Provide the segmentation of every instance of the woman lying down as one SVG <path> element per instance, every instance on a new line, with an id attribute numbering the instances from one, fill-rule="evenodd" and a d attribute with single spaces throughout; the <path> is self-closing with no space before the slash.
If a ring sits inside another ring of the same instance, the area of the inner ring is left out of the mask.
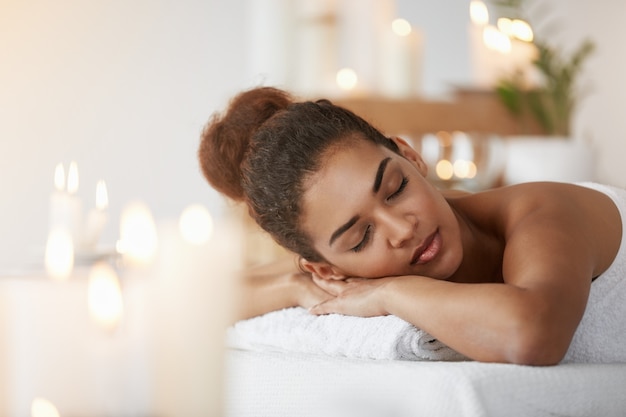
<path id="1" fill-rule="evenodd" d="M 249 279 L 242 319 L 293 306 L 306 307 L 314 316 L 332 313 L 364 317 L 394 315 L 425 331 L 458 352 L 476 361 L 545 365 L 561 363 L 576 338 L 599 362 L 626 361 L 625 289 L 619 298 L 617 289 L 626 281 L 626 252 L 622 222 L 626 208 L 626 191 L 597 184 L 526 183 L 472 194 L 440 191 L 426 180 L 427 167 L 418 153 L 399 137 L 388 138 L 355 114 L 327 101 L 295 102 L 287 92 L 263 86 L 237 95 L 224 114 L 214 115 L 204 130 L 198 156 L 205 176 L 213 187 L 231 199 L 245 202 L 253 219 L 281 245 L 298 256 L 298 263 L 291 260 L 262 268 L 255 279 Z M 583 320 L 593 286 L 602 282 L 609 286 L 592 301 L 606 306 L 588 324 Z"/>

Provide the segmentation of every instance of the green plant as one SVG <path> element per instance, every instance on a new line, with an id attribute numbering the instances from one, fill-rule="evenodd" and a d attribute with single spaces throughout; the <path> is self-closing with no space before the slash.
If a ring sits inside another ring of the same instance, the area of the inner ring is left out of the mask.
<path id="1" fill-rule="evenodd" d="M 565 57 L 559 50 L 542 42 L 534 42 L 538 49 L 538 56 L 533 64 L 539 71 L 543 78 L 541 86 L 529 89 L 524 84 L 520 73 L 510 78 L 501 80 L 496 89 L 498 95 L 510 112 L 521 120 L 525 114 L 530 113 L 546 132 L 551 135 L 568 136 L 570 132 L 573 113 L 580 99 L 581 92 L 577 82 L 583 65 L 594 49 L 594 44 L 589 40 L 585 40 L 569 57 Z"/>

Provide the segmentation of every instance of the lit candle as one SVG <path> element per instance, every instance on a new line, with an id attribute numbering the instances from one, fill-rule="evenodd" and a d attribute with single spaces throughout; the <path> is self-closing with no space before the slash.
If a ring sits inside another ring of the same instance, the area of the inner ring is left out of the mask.
<path id="1" fill-rule="evenodd" d="M 338 44 L 336 0 L 292 1 L 296 20 L 295 29 L 291 33 L 293 35 L 295 59 L 291 60 L 287 65 L 292 69 L 293 87 L 298 94 L 305 95 L 328 95 L 335 91 L 334 77 L 337 66 Z M 272 25 L 275 25 L 275 19 L 272 15 Z M 265 54 L 265 49 L 261 53 Z"/>
<path id="2" fill-rule="evenodd" d="M 77 165 L 75 161 L 72 161 L 69 167 L 67 179 L 67 192 L 68 196 L 67 217 L 68 224 L 67 225 L 69 231 L 75 244 L 79 244 L 82 239 L 82 202 L 77 193 L 79 186 L 79 178 Z"/>
<path id="3" fill-rule="evenodd" d="M 227 221 L 214 225 L 209 212 L 202 206 L 193 205 L 182 213 L 178 226 L 171 224 L 160 228 L 160 244 L 158 262 L 156 266 L 158 273 L 158 290 L 153 301 L 156 314 L 153 331 L 155 354 L 155 415 L 222 415 L 222 383 L 224 356 L 224 340 L 225 330 L 233 318 L 238 271 L 242 262 L 240 228 Z"/>
<path id="4" fill-rule="evenodd" d="M 44 265 L 49 276 L 54 279 L 63 280 L 68 279 L 74 267 L 74 245 L 70 230 L 71 219 L 70 218 L 70 202 L 68 193 L 66 191 L 64 166 L 60 163 L 55 167 L 54 180 L 54 189 L 50 197 L 49 216 L 49 227 L 44 256 Z"/>
<path id="5" fill-rule="evenodd" d="M 337 85 L 340 90 L 348 94 L 354 92 L 358 84 L 358 76 L 354 70 L 350 68 L 342 68 L 337 72 L 336 79 Z"/>
<path id="6" fill-rule="evenodd" d="M 489 26 L 489 13 L 485 4 L 479 0 L 472 0 L 470 3 L 470 17 L 469 36 L 473 81 L 478 87 L 491 89 L 497 81 L 496 68 L 499 60 L 498 53 L 493 47 L 493 43 L 499 38 L 494 39 L 493 32 L 494 27 Z"/>
<path id="7" fill-rule="evenodd" d="M 57 409 L 52 402 L 43 398 L 38 397 L 33 400 L 31 407 L 31 417 L 59 417 L 60 415 Z"/>
<path id="8" fill-rule="evenodd" d="M 536 83 L 536 77 L 533 73 L 533 61 L 537 55 L 536 46 L 532 43 L 533 37 L 533 31 L 528 23 L 519 19 L 500 18 L 497 22 L 497 27 L 489 24 L 489 16 L 487 8 L 483 2 L 478 0 L 473 0 L 470 4 L 470 16 L 471 20 L 469 37 L 474 81 L 479 87 L 491 89 L 503 79 L 511 78 L 517 74 L 521 75 L 524 82 L 529 86 Z"/>
<path id="9" fill-rule="evenodd" d="M 74 265 L 74 247 L 72 238 L 67 229 L 62 227 L 54 227 L 50 232 L 46 243 L 45 256 L 45 264 L 46 270 L 51 278 L 59 280 L 64 280 L 68 279 L 72 272 Z"/>
<path id="10" fill-rule="evenodd" d="M 131 266 L 149 266 L 155 258 L 158 246 L 158 239 L 155 222 L 150 210 L 143 202 L 135 201 L 127 205 L 122 211 L 120 227 L 120 239 L 117 245 L 118 252 L 122 254 L 125 262 Z"/>
<path id="11" fill-rule="evenodd" d="M 391 25 L 391 30 L 387 30 L 384 34 L 384 42 L 383 55 L 381 61 L 381 88 L 384 95 L 394 98 L 403 98 L 415 96 L 419 91 L 419 82 L 421 74 L 422 37 L 405 19 L 395 19 Z"/>
<path id="12" fill-rule="evenodd" d="M 83 248 L 92 251 L 96 249 L 103 229 L 106 224 L 108 217 L 107 211 L 108 203 L 108 194 L 106 184 L 103 180 L 97 182 L 96 191 L 96 206 L 88 213 L 83 242 Z"/>
<path id="13" fill-rule="evenodd" d="M 68 201 L 65 186 L 65 173 L 63 164 L 59 163 L 55 168 L 54 177 L 54 189 L 50 196 L 49 219 L 49 228 L 50 230 L 56 227 L 67 227 L 68 221 L 67 217 L 68 213 Z"/>
<path id="14" fill-rule="evenodd" d="M 498 29 L 510 38 L 511 46 L 506 60 L 509 66 L 505 70 L 505 76 L 510 77 L 516 74 L 520 77 L 525 87 L 530 88 L 538 84 L 538 77 L 533 62 L 538 56 L 538 50 L 535 44 L 533 43 L 534 35 L 532 28 L 527 22 L 519 19 L 514 19 L 500 18 L 497 23 Z"/>
<path id="15" fill-rule="evenodd" d="M 89 282 L 88 287 L 88 305 L 90 313 L 95 322 L 104 327 L 110 329 L 118 325 L 122 318 L 124 307 L 119 279 L 116 273 L 111 266 L 103 262 L 99 262 L 92 267 L 88 278 Z"/>

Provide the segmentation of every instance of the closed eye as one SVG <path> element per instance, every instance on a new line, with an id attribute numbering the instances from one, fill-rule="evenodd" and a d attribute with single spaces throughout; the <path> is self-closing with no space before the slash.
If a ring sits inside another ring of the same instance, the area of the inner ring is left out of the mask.
<path id="1" fill-rule="evenodd" d="M 356 246 L 351 249 L 351 251 L 356 252 L 360 252 L 368 243 L 370 239 L 371 235 L 371 226 L 368 225 L 365 231 L 363 238 Z"/>
<path id="2" fill-rule="evenodd" d="M 400 196 L 405 189 L 407 185 L 409 180 L 407 176 L 403 176 L 401 183 L 396 191 L 388 197 L 387 196 L 387 201 L 390 201 Z"/>

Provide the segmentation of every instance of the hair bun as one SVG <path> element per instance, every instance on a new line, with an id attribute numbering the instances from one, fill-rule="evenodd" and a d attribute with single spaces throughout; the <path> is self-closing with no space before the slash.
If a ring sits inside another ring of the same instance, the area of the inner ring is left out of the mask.
<path id="1" fill-rule="evenodd" d="M 238 94 L 230 103 L 225 113 L 213 115 L 202 132 L 198 155 L 201 168 L 206 179 L 216 190 L 237 201 L 244 200 L 244 193 L 241 182 L 241 165 L 245 157 L 254 133 L 269 119 L 278 112 L 288 107 L 293 101 L 290 95 L 284 91 L 270 87 L 260 87 Z"/>

